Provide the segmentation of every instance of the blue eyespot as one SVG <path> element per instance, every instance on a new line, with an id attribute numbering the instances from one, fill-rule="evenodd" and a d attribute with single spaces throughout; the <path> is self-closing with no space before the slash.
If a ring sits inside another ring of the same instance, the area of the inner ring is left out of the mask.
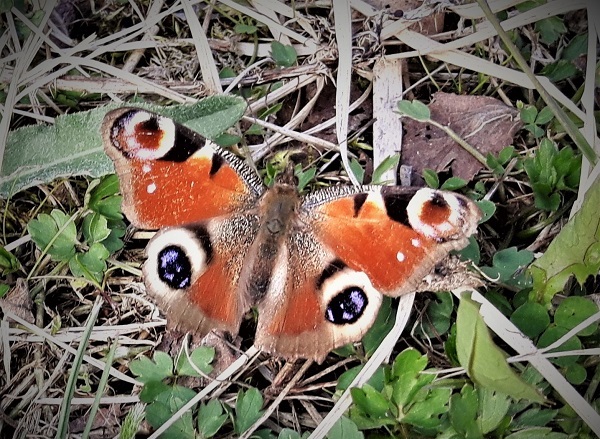
<path id="1" fill-rule="evenodd" d="M 366 295 L 363 290 L 355 286 L 344 289 L 334 297 L 328 304 L 325 314 L 326 319 L 335 324 L 350 324 L 356 322 L 362 315 L 368 304 L 368 300 Z"/>
<path id="2" fill-rule="evenodd" d="M 160 279 L 172 289 L 183 289 L 189 287 L 191 283 L 192 268 L 189 258 L 181 247 L 170 245 L 161 250 L 158 255 L 158 274 Z"/>

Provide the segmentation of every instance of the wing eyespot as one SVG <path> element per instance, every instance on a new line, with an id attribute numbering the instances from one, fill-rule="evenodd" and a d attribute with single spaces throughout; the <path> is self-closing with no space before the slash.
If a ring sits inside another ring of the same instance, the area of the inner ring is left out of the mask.
<path id="1" fill-rule="evenodd" d="M 147 248 L 147 254 L 148 258 L 144 266 L 144 273 L 147 285 L 152 293 L 161 292 L 165 295 L 173 294 L 179 291 L 185 291 L 205 272 L 213 257 L 213 249 L 207 232 L 204 227 L 200 226 L 192 229 L 184 228 L 168 228 L 157 234 L 150 242 Z"/>
<path id="2" fill-rule="evenodd" d="M 359 320 L 364 313 L 369 303 L 366 293 L 360 288 L 356 286 L 351 286 L 346 288 L 334 296 L 328 303 L 325 313 L 325 318 L 332 323 L 339 325 L 346 324 L 352 324 Z"/>
<path id="3" fill-rule="evenodd" d="M 185 289 L 191 285 L 192 269 L 191 262 L 184 249 L 176 245 L 168 245 L 161 250 L 157 256 L 157 273 L 160 280 L 173 289 Z"/>

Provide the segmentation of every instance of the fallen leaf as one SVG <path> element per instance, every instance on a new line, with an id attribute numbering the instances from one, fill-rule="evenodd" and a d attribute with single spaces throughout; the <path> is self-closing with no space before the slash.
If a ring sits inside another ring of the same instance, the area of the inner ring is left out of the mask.
<path id="1" fill-rule="evenodd" d="M 92 429 L 106 429 L 114 434 L 119 431 L 114 429 L 120 422 L 120 418 L 122 414 L 121 407 L 119 404 L 112 404 L 107 407 L 99 408 L 92 424 Z M 83 432 L 88 421 L 88 416 L 83 416 L 76 418 L 69 423 L 69 429 L 71 433 L 79 433 Z M 105 437 L 110 437 L 108 433 Z"/>
<path id="2" fill-rule="evenodd" d="M 25 279 L 18 278 L 15 285 L 4 298 L 0 299 L 0 306 L 4 313 L 12 313 L 30 323 L 34 323 L 34 316 L 32 312 L 33 303 L 29 295 L 29 291 Z"/>
<path id="3" fill-rule="evenodd" d="M 522 124 L 518 117 L 518 110 L 508 106 L 494 98 L 482 96 L 463 96 L 439 92 L 434 94 L 433 100 L 429 105 L 432 120 L 450 128 L 484 155 L 490 153 L 495 155 L 505 147 L 510 145 L 516 132 L 521 128 Z M 402 149 L 402 163 L 412 167 L 413 173 L 412 184 L 423 185 L 421 175 L 424 169 L 431 168 L 438 172 L 451 169 L 453 176 L 462 178 L 468 181 L 472 179 L 477 172 L 484 166 L 441 130 L 427 123 L 418 122 L 408 118 L 404 118 L 404 133 Z"/>
<path id="4" fill-rule="evenodd" d="M 467 296 L 463 295 L 461 299 L 457 314 L 457 329 L 456 348 L 459 361 L 466 371 L 469 377 L 476 383 L 488 389 L 506 394 L 518 400 L 522 398 L 541 403 L 545 401 L 544 396 L 533 386 L 525 382 L 520 376 L 516 374 L 506 361 L 506 355 L 493 341 L 489 331 L 479 312 L 479 305 Z"/>
<path id="5" fill-rule="evenodd" d="M 557 292 L 562 291 L 568 279 L 574 275 L 579 283 L 583 284 L 588 277 L 596 275 L 600 269 L 600 217 L 597 212 L 600 204 L 600 177 L 598 177 L 586 194 L 581 208 L 563 228 L 550 245 L 545 253 L 529 267 L 533 278 L 533 287 L 537 300 L 543 303 L 549 303 Z"/>

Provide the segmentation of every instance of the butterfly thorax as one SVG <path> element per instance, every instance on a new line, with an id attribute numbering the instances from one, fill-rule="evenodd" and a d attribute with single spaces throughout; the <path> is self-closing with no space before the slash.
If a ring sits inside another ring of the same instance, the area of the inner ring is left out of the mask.
<path id="1" fill-rule="evenodd" d="M 277 261 L 287 259 L 285 243 L 296 221 L 298 208 L 300 204 L 300 199 L 297 189 L 291 185 L 278 183 L 266 192 L 260 200 L 257 207 L 260 227 L 248 255 L 253 255 L 246 262 L 244 270 L 247 291 L 253 303 L 258 303 L 265 295 L 269 289 L 275 267 L 280 266 Z"/>
<path id="2" fill-rule="evenodd" d="M 277 184 L 270 190 L 266 191 L 259 203 L 258 209 L 260 218 L 263 225 L 262 229 L 265 233 L 274 237 L 278 236 L 285 235 L 295 216 L 300 202 L 300 199 L 296 188 L 290 185 L 284 184 Z"/>

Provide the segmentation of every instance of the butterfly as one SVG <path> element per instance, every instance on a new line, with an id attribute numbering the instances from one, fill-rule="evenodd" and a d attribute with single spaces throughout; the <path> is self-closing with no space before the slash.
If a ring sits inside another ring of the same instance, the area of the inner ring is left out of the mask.
<path id="1" fill-rule="evenodd" d="M 148 243 L 143 273 L 147 291 L 165 312 L 170 328 L 202 334 L 215 329 L 237 334 L 244 315 L 253 306 L 259 313 L 254 344 L 261 350 L 286 358 L 310 358 L 320 361 L 334 348 L 360 340 L 375 320 L 384 295 L 394 297 L 415 291 L 419 284 L 450 251 L 465 248 L 482 215 L 473 200 L 459 194 L 426 188 L 387 186 L 332 186 L 301 195 L 294 185 L 278 182 L 267 188 L 253 169 L 237 156 L 209 142 L 198 133 L 165 117 L 136 108 L 121 108 L 108 113 L 103 121 L 102 134 L 105 151 L 113 161 L 120 181 L 123 198 L 123 211 L 132 224 L 141 229 L 161 229 Z"/>

